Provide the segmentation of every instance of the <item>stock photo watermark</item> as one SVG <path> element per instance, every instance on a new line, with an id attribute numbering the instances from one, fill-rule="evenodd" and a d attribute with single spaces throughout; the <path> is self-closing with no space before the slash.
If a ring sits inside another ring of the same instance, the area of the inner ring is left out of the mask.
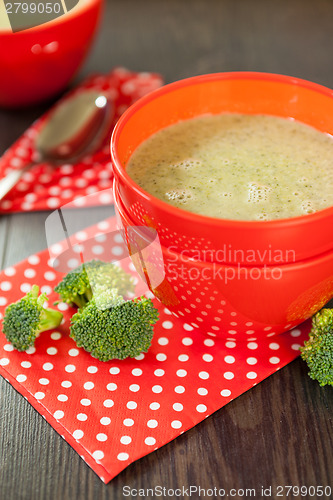
<path id="1" fill-rule="evenodd" d="M 0 18 L 1 23 L 0 30 L 7 26 L 11 29 L 13 33 L 39 26 L 55 19 L 68 13 L 77 5 L 84 0 L 39 0 L 31 1 L 3 0 L 5 11 Z"/>

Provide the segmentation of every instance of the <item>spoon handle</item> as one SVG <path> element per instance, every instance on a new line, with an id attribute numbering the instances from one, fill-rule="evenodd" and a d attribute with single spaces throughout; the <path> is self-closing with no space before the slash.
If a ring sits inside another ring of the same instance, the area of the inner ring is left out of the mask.
<path id="1" fill-rule="evenodd" d="M 9 191 L 13 188 L 23 175 L 23 174 L 29 170 L 36 164 L 32 163 L 31 163 L 19 169 L 17 169 L 10 172 L 7 176 L 0 180 L 0 200 L 2 200 Z"/>

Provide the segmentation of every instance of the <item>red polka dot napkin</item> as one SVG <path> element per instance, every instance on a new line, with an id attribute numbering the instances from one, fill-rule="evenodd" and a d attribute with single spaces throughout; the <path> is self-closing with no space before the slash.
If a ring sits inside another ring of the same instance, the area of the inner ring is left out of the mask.
<path id="1" fill-rule="evenodd" d="M 69 319 L 74 310 L 61 302 L 57 307 L 64 313 L 64 322 L 58 330 L 41 333 L 34 347 L 23 353 L 15 351 L 0 332 L 0 372 L 72 446 L 105 483 L 109 481 L 132 462 L 160 447 L 192 427 L 229 402 L 298 356 L 300 346 L 307 336 L 311 324 L 307 322 L 287 333 L 257 341 L 239 341 L 236 335 L 227 334 L 223 337 L 209 336 L 172 316 L 169 311 L 156 301 L 160 314 L 160 319 L 156 326 L 152 346 L 148 352 L 133 359 L 103 363 L 95 359 L 76 345 L 69 335 Z M 66 272 L 80 263 L 80 255 L 87 261 L 94 257 L 107 261 L 114 260 L 134 276 L 137 284 L 136 295 L 149 292 L 134 271 L 134 266 L 126 255 L 124 245 L 113 218 L 75 234 L 69 239 L 54 245 L 48 250 L 32 256 L 16 266 L 4 269 L 0 276 L 0 320 L 7 304 L 17 300 L 36 283 L 48 294 L 50 305 L 58 298 L 52 289 Z"/>
<path id="2" fill-rule="evenodd" d="M 0 213 L 44 210 L 55 209 L 73 200 L 112 187 L 112 169 L 110 159 L 110 138 L 113 127 L 123 112 L 137 99 L 161 86 L 163 81 L 160 75 L 144 72 L 138 73 L 130 71 L 124 68 L 116 68 L 108 74 L 91 76 L 78 87 L 71 92 L 71 94 L 79 92 L 83 89 L 89 88 L 99 91 L 106 91 L 113 101 L 115 113 L 110 133 L 101 149 L 91 155 L 86 155 L 77 165 L 65 164 L 57 168 L 45 163 L 41 164 L 24 174 L 22 178 L 0 203 Z M 31 126 L 4 154 L 0 159 L 0 179 L 14 169 L 21 168 L 33 161 L 38 161 L 38 156 L 34 148 L 34 142 L 39 129 L 50 113 L 51 109 Z M 111 204 L 112 199 L 100 198 L 99 204 Z M 86 203 L 91 199 L 87 198 Z"/>

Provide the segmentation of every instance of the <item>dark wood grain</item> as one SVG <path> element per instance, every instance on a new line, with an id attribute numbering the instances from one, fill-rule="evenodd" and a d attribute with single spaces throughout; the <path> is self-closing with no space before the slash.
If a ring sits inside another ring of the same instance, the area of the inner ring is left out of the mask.
<path id="1" fill-rule="evenodd" d="M 332 388 L 322 388 L 308 377 L 305 364 L 298 359 L 166 446 L 129 466 L 108 485 L 104 485 L 73 450 L 5 380 L 0 381 L 0 500 L 30 500 L 123 499 L 123 486 L 128 485 L 132 488 L 153 488 L 158 485 L 173 488 L 198 484 L 203 488 L 255 488 L 259 499 L 261 486 L 292 485 L 333 485 L 332 420 L 333 407 Z M 241 70 L 254 70 L 290 74 L 333 87 L 332 45 L 333 33 L 333 0 L 242 0 L 108 0 L 100 33 L 93 49 L 77 80 L 91 72 L 106 72 L 117 64 L 136 70 L 156 71 L 163 74 L 167 82 L 206 72 Z M 13 264 L 46 246 L 44 226 L 48 212 L 0 217 L 0 263 L 2 267 Z M 4 151 L 19 135 L 50 104 L 44 104 L 32 109 L 13 111 L 0 111 L 0 153 Z M 77 224 L 77 229 L 103 218 L 106 213 L 103 208 L 87 210 Z"/>

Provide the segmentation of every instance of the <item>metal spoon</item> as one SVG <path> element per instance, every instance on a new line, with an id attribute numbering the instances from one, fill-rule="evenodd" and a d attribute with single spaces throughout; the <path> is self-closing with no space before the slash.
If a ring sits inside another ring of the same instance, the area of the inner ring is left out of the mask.
<path id="1" fill-rule="evenodd" d="M 110 129 L 114 111 L 111 101 L 105 95 L 93 90 L 85 90 L 66 99 L 59 104 L 50 115 L 42 127 L 35 142 L 35 149 L 38 154 L 38 161 L 28 164 L 20 169 L 14 170 L 0 181 L 0 201 L 10 191 L 24 174 L 39 163 L 47 162 L 55 166 L 66 163 L 73 163 L 77 161 L 83 156 L 97 150 L 102 143 Z"/>

